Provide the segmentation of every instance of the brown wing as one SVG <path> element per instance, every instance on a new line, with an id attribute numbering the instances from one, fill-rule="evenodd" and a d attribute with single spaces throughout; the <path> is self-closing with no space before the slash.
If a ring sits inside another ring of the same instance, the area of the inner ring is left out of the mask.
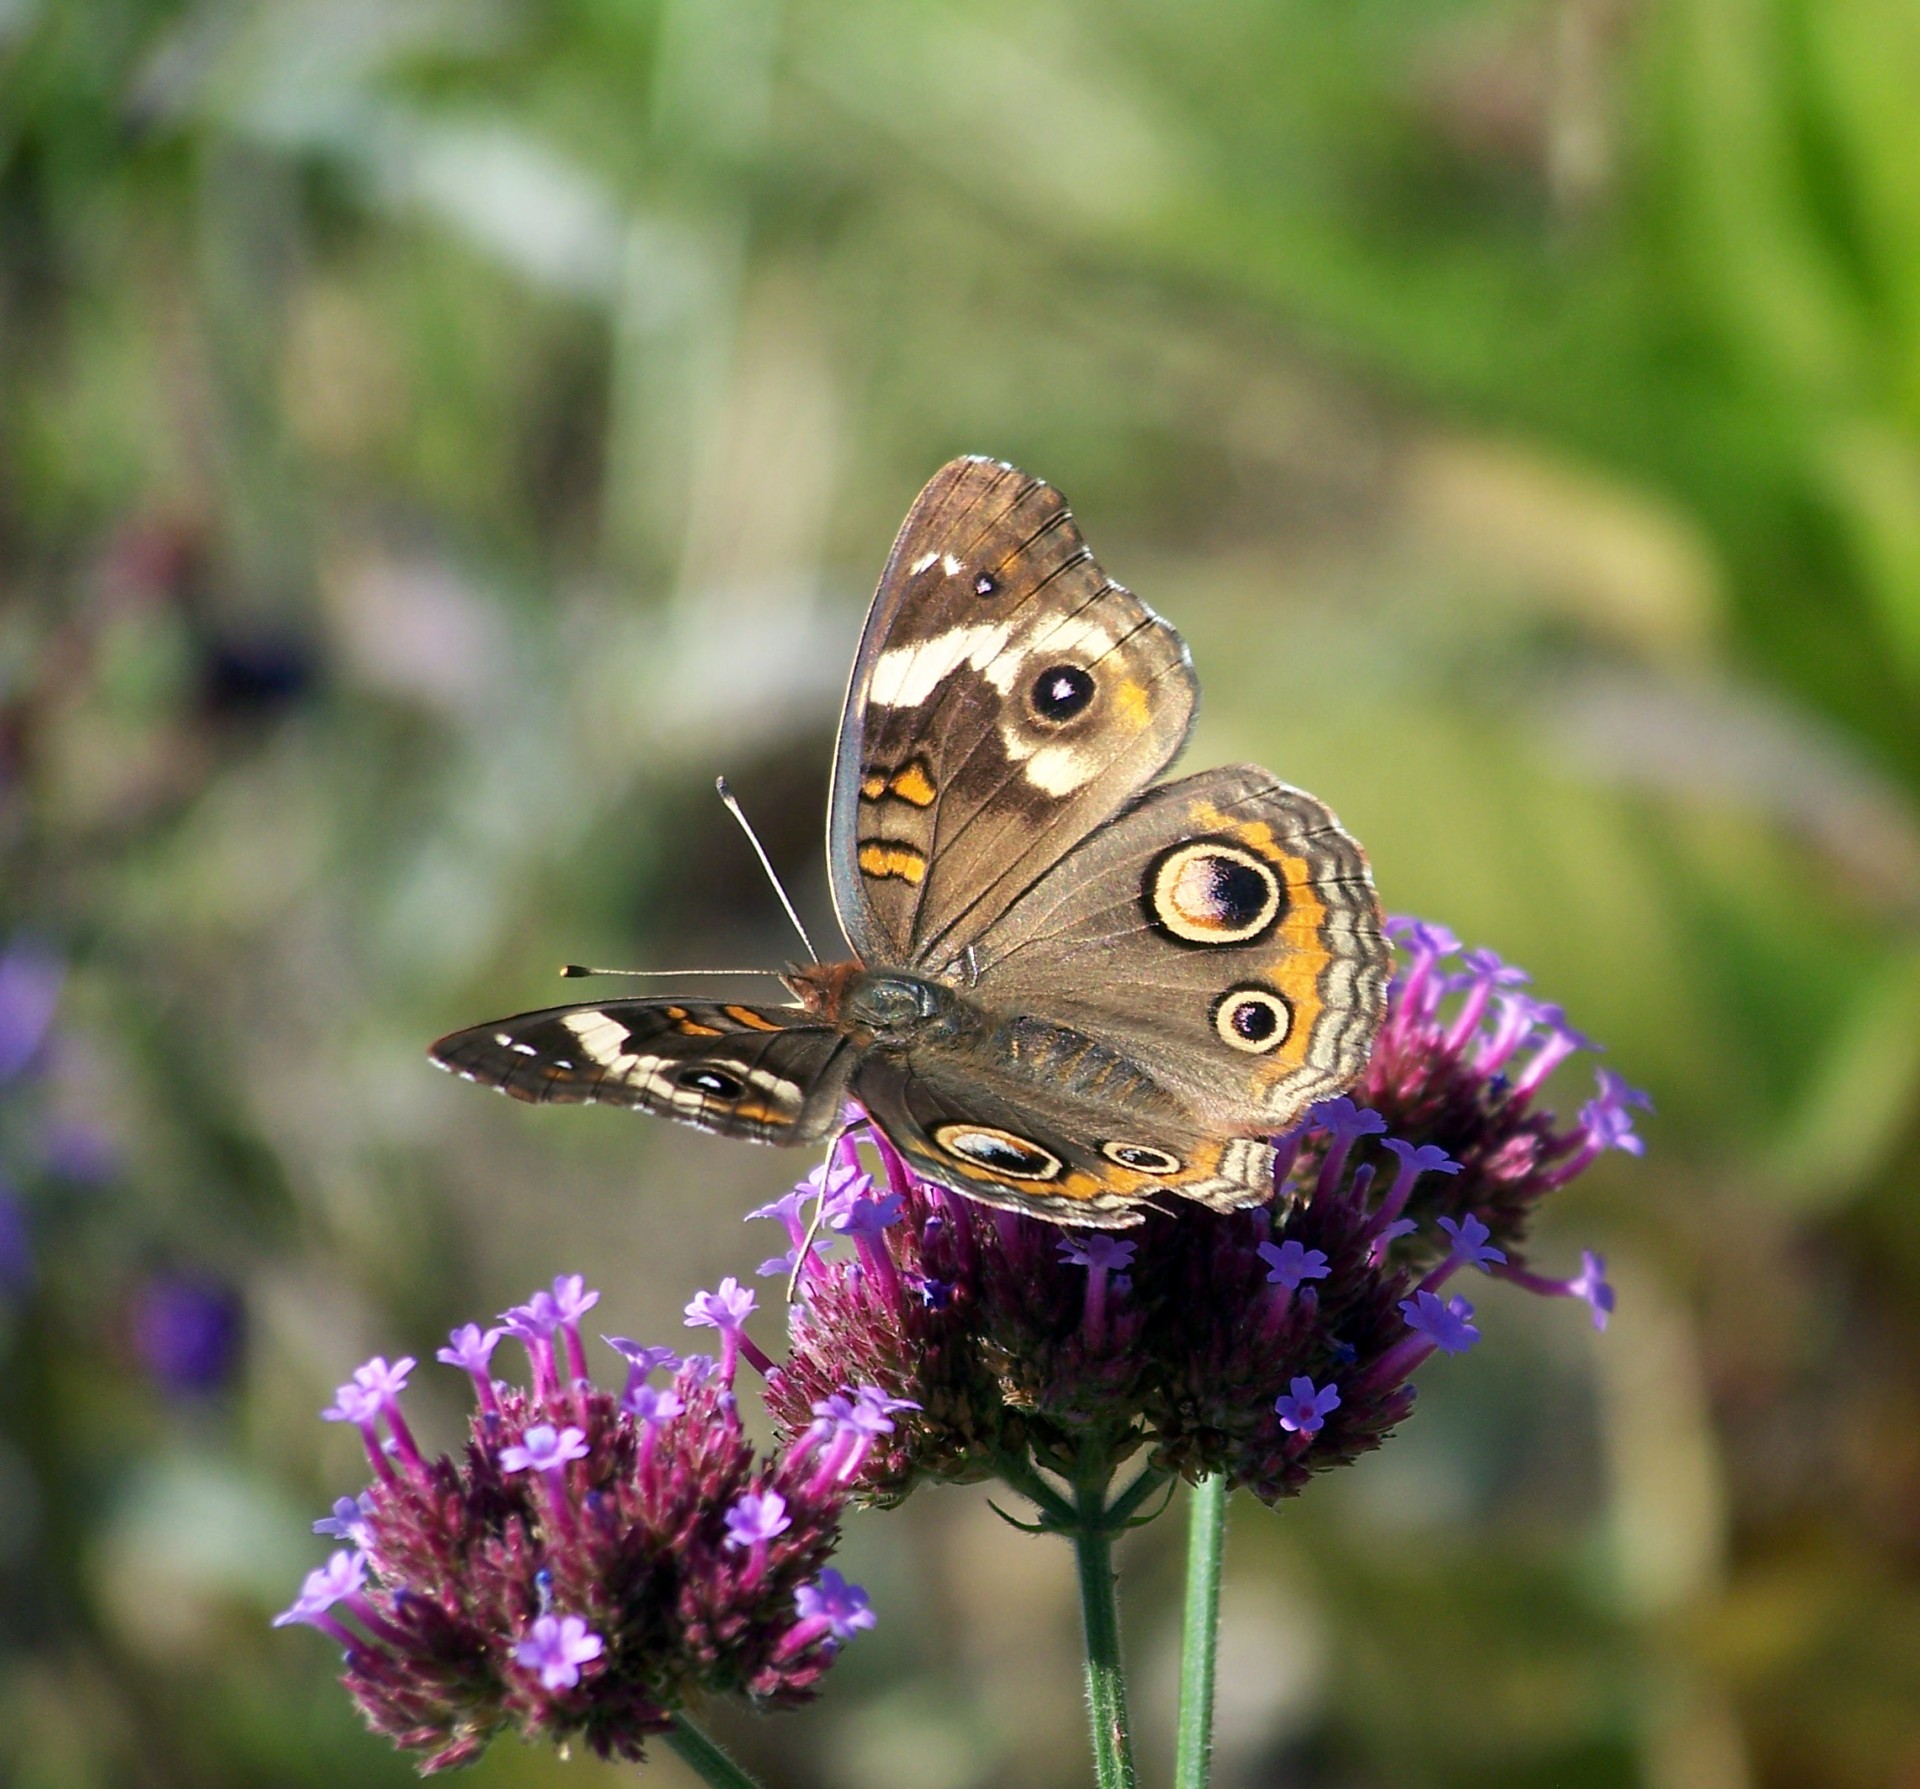
<path id="1" fill-rule="evenodd" d="M 1222 1210 L 1266 1203 L 1274 1194 L 1274 1149 L 1262 1139 L 1214 1136 L 1175 1102 L 1163 1099 L 1116 1100 L 1110 1083 L 1102 1093 L 1076 1087 L 1073 1071 L 1014 1052 L 989 1060 L 917 1048 L 910 1059 L 878 1051 L 860 1060 L 851 1093 L 919 1173 L 976 1200 L 1065 1225 L 1110 1229 L 1138 1225 L 1148 1202 L 1170 1193 Z"/>
<path id="2" fill-rule="evenodd" d="M 661 999 L 564 1006 L 518 1015 L 451 1034 L 432 1045 L 429 1054 L 438 1066 L 521 1100 L 539 1103 L 604 1103 L 650 1111 L 711 1131 L 773 1144 L 813 1143 L 831 1133 L 839 1121 L 855 1051 L 847 1038 L 796 1008 Z"/>
<path id="3" fill-rule="evenodd" d="M 1383 1015 L 1390 954 L 1364 854 L 1323 804 L 1253 765 L 1212 770 L 1157 788 L 1063 861 L 974 942 L 970 996 L 992 1010 L 1041 1012 L 1110 1046 L 1220 1130 L 1271 1135 L 1290 1126 L 1309 1104 L 1349 1086 L 1364 1067 Z"/>
<path id="4" fill-rule="evenodd" d="M 1156 776 L 1183 744 L 1195 703 L 1195 681 L 1178 633 L 1100 570 L 1058 492 L 1005 464 L 974 458 L 951 462 L 921 491 L 895 542 L 858 649 L 835 758 L 828 856 L 836 909 L 854 948 L 870 963 L 947 969 L 1019 894 Z"/>

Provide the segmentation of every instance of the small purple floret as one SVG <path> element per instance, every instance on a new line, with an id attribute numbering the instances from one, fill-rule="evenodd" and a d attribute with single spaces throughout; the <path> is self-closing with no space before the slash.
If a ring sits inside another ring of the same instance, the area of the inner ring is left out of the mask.
<path id="1" fill-rule="evenodd" d="M 1605 1331 L 1616 1304 L 1615 1290 L 1606 1278 L 1605 1257 L 1597 1252 L 1582 1250 L 1582 1272 L 1569 1283 L 1569 1293 L 1588 1302 L 1596 1331 Z"/>
<path id="2" fill-rule="evenodd" d="M 763 1493 L 748 1492 L 741 1495 L 726 1514 L 727 1546 L 735 1548 L 745 1548 L 768 1541 L 791 1526 L 786 1499 L 777 1492 L 769 1490 Z"/>
<path id="3" fill-rule="evenodd" d="M 1059 1258 L 1064 1262 L 1092 1270 L 1110 1272 L 1123 1271 L 1131 1266 L 1137 1251 L 1137 1243 L 1097 1231 L 1088 1233 L 1063 1235 L 1058 1240 Z"/>
<path id="4" fill-rule="evenodd" d="M 802 1619 L 824 1621 L 835 1639 L 849 1640 L 856 1632 L 874 1627 L 876 1618 L 866 1593 L 860 1586 L 848 1582 L 834 1568 L 823 1568 L 816 1583 L 799 1587 L 796 1593 L 796 1607 Z"/>
<path id="5" fill-rule="evenodd" d="M 831 1227 L 838 1232 L 860 1240 L 878 1238 L 886 1229 L 899 1221 L 905 1198 L 896 1192 L 877 1197 L 868 1192 L 847 1202 L 831 1219 Z"/>
<path id="6" fill-rule="evenodd" d="M 700 1291 L 685 1307 L 685 1322 L 688 1327 L 712 1326 L 724 1331 L 736 1330 L 755 1309 L 756 1295 L 749 1289 L 742 1287 L 733 1276 L 722 1279 L 717 1291 Z"/>
<path id="7" fill-rule="evenodd" d="M 1327 1278 L 1330 1271 L 1329 1258 L 1323 1250 L 1306 1248 L 1297 1240 L 1290 1238 L 1277 1244 L 1270 1242 L 1261 1243 L 1256 1252 L 1269 1269 L 1267 1279 L 1269 1283 L 1284 1286 L 1289 1292 L 1297 1291 L 1303 1282 Z"/>
<path id="8" fill-rule="evenodd" d="M 672 1388 L 659 1389 L 643 1383 L 631 1388 L 621 1401 L 621 1408 L 640 1422 L 647 1424 L 658 1424 L 681 1414 L 684 1408 L 683 1401 Z"/>
<path id="9" fill-rule="evenodd" d="M 383 1403 L 396 1397 L 404 1389 L 410 1374 L 417 1363 L 414 1357 L 405 1357 L 390 1363 L 382 1356 L 375 1356 L 353 1371 L 354 1382 L 376 1396 Z"/>
<path id="10" fill-rule="evenodd" d="M 316 1520 L 312 1525 L 313 1532 L 347 1541 L 358 1547 L 362 1545 L 365 1532 L 365 1520 L 371 1509 L 370 1499 L 363 1494 L 360 1498 L 344 1497 L 335 1500 L 330 1516 Z"/>
<path id="11" fill-rule="evenodd" d="M 580 1681 L 580 1666 L 602 1656 L 603 1639 L 589 1630 L 584 1619 L 576 1615 L 556 1616 L 550 1614 L 537 1617 L 527 1638 L 514 1647 L 515 1662 L 523 1668 L 538 1673 L 542 1686 L 549 1691 L 574 1688 Z"/>
<path id="12" fill-rule="evenodd" d="M 501 1470 L 512 1473 L 528 1470 L 546 1473 L 562 1468 L 571 1461 L 586 1457 L 588 1451 L 583 1430 L 572 1426 L 557 1429 L 549 1424 L 537 1424 L 527 1429 L 521 1443 L 506 1446 L 500 1451 Z"/>
<path id="13" fill-rule="evenodd" d="M 1333 1383 L 1317 1389 L 1311 1377 L 1297 1376 L 1291 1380 L 1289 1391 L 1278 1398 L 1274 1406 L 1284 1430 L 1309 1435 L 1316 1433 L 1324 1426 L 1325 1417 L 1341 1404 L 1341 1395 Z"/>
<path id="14" fill-rule="evenodd" d="M 559 1321 L 564 1324 L 575 1323 L 600 1300 L 599 1291 L 586 1288 L 583 1275 L 573 1274 L 556 1277 L 552 1284 L 553 1307 Z"/>
<path id="15" fill-rule="evenodd" d="M 310 1621 L 326 1612 L 336 1603 L 359 1592 L 365 1584 L 367 1566 L 364 1554 L 356 1551 L 339 1550 L 332 1554 L 325 1565 L 307 1573 L 300 1594 L 288 1608 L 275 1616 L 272 1623 L 275 1627 Z"/>
<path id="16" fill-rule="evenodd" d="M 1492 1264 L 1504 1263 L 1507 1259 L 1505 1251 L 1488 1243 L 1491 1232 L 1485 1224 L 1470 1213 L 1458 1221 L 1442 1215 L 1437 1221 L 1441 1230 L 1448 1235 L 1452 1245 L 1451 1258 L 1457 1265 L 1475 1267 L 1485 1272 Z"/>
<path id="17" fill-rule="evenodd" d="M 380 1394 L 361 1384 L 350 1382 L 337 1387 L 335 1403 L 320 1413 L 323 1420 L 354 1423 L 364 1429 L 378 1419 L 383 1403 Z"/>
<path id="18" fill-rule="evenodd" d="M 499 1327 L 482 1331 L 477 1324 L 470 1323 L 449 1332 L 449 1345 L 436 1351 L 436 1360 L 475 1375 L 488 1373 L 492 1353 L 504 1333 Z"/>
<path id="19" fill-rule="evenodd" d="M 1457 1296 L 1443 1301 L 1435 1292 L 1421 1291 L 1399 1305 L 1409 1328 L 1431 1341 L 1442 1352 L 1451 1354 L 1467 1351 L 1479 1338 L 1479 1330 L 1473 1325 L 1474 1307 L 1464 1299 Z"/>
<path id="20" fill-rule="evenodd" d="M 1358 1107 L 1351 1098 L 1342 1096 L 1319 1102 L 1309 1109 L 1310 1120 L 1338 1141 L 1352 1141 L 1362 1137 L 1382 1134 L 1387 1128 L 1384 1118 L 1371 1108 Z"/>

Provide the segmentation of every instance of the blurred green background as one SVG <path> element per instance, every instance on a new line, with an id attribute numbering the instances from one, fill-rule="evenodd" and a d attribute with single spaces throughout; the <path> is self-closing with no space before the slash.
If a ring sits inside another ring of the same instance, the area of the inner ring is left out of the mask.
<path id="1" fill-rule="evenodd" d="M 1385 899 L 1519 960 L 1657 1101 L 1644 1163 L 1616 1156 L 1547 1214 L 1542 1265 L 1609 1250 L 1621 1309 L 1603 1338 L 1573 1309 L 1486 1287 L 1483 1348 L 1426 1372 L 1420 1415 L 1390 1447 L 1279 1512 L 1236 1506 L 1226 1598 L 1220 1789 L 1913 1789 L 1920 1773 L 1920 12 L 1907 0 L 1270 0 L 902 4 L 873 0 L 4 0 L 0 21 L 0 1782 L 36 1788 L 404 1782 L 407 1768 L 359 1730 L 317 1636 L 265 1628 L 324 1549 L 307 1524 L 365 1476 L 352 1439 L 314 1414 L 367 1352 L 416 1353 L 568 1269 L 602 1287 L 604 1328 L 671 1340 L 690 1291 L 773 1251 L 737 1220 L 806 1164 L 610 1113 L 515 1108 L 431 1072 L 422 1047 L 442 1030 L 558 999 L 557 962 L 779 964 L 794 948 L 710 785 L 727 772 L 817 927 L 827 746 L 860 615 L 899 517 L 926 475 L 962 450 L 1009 457 L 1064 488 L 1103 561 L 1187 633 L 1206 692 L 1190 766 L 1254 757 L 1329 799 L 1369 847 Z M 940 1492 L 853 1522 L 846 1557 L 882 1614 L 801 1716 L 715 1720 L 771 1786 L 1050 1789 L 1088 1780 L 1067 1550 L 1002 1529 L 978 1493 Z M 1181 1532 L 1177 1515 L 1133 1538 L 1122 1583 L 1150 1779 L 1167 1757 Z M 627 1780 L 504 1743 L 469 1780 L 498 1785 Z M 453 1442 L 463 1381 L 430 1367 L 410 1400 L 426 1437 Z"/>

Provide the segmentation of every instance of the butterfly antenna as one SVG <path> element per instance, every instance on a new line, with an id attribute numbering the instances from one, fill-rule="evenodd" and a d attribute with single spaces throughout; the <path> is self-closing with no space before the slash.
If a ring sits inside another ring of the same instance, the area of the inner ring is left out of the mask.
<path id="1" fill-rule="evenodd" d="M 730 789 L 723 775 L 716 779 L 716 789 L 724 805 L 741 827 L 759 860 L 787 916 L 801 938 L 811 960 L 819 962 L 819 954 L 808 935 L 761 842 Z"/>
<path id="2" fill-rule="evenodd" d="M 594 976 L 659 977 L 680 978 L 694 976 L 771 976 L 779 980 L 781 972 L 762 968 L 709 968 L 658 970 L 641 970 L 591 966 L 570 963 L 561 965 L 559 972 L 562 978 L 578 978 Z"/>

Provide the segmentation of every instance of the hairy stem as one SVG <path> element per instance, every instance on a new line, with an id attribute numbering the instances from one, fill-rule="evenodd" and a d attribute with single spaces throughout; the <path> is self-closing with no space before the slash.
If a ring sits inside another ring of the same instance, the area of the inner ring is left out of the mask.
<path id="1" fill-rule="evenodd" d="M 1205 1789 L 1209 1781 L 1218 1632 L 1219 1587 L 1224 1540 L 1227 1491 L 1224 1477 L 1216 1473 L 1202 1479 L 1191 1494 L 1181 1672 L 1175 1760 L 1175 1789 Z"/>
<path id="2" fill-rule="evenodd" d="M 1097 1475 L 1088 1474 L 1076 1487 L 1076 1520 L 1072 1529 L 1080 1586 L 1087 1659 L 1087 1680 L 1094 1760 L 1098 1789 L 1135 1789 L 1137 1779 L 1133 1758 L 1112 1556 L 1112 1524 L 1106 1502 L 1105 1468 Z"/>
<path id="3" fill-rule="evenodd" d="M 758 1784 L 711 1740 L 683 1716 L 676 1717 L 674 1724 L 663 1736 L 666 1742 L 700 1778 L 714 1789 L 759 1789 Z"/>

